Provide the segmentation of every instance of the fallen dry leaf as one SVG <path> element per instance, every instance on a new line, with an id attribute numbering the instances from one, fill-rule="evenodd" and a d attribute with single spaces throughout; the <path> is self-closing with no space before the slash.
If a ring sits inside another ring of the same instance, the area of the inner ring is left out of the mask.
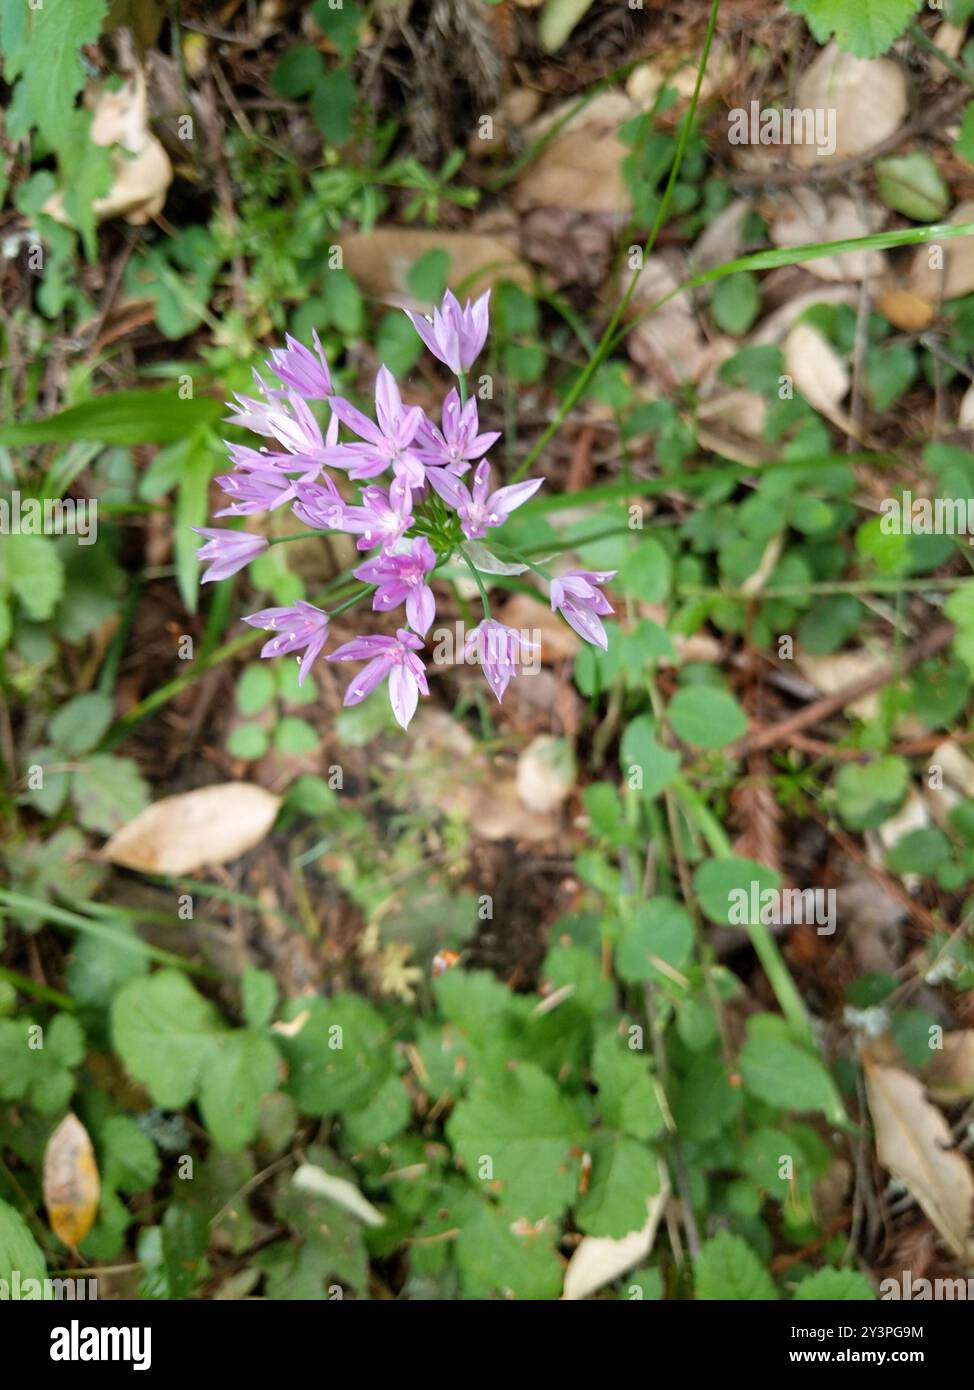
<path id="1" fill-rule="evenodd" d="M 222 864 L 250 850 L 266 836 L 274 821 L 282 799 L 259 787 L 243 782 L 228 782 L 165 798 L 154 803 L 114 834 L 102 850 L 103 857 L 119 865 L 139 871 L 166 874 L 188 874 L 209 864 Z"/>
<path id="2" fill-rule="evenodd" d="M 874 1125 L 878 1160 L 892 1175 L 902 1181 L 952 1252 L 961 1258 L 971 1251 L 970 1232 L 974 1194 L 974 1175 L 966 1158 L 953 1146 L 954 1141 L 944 1116 L 926 1097 L 923 1084 L 904 1070 L 875 1063 L 865 1058 L 866 1091 Z"/>
<path id="3" fill-rule="evenodd" d="M 881 646 L 872 652 L 862 649 L 838 652 L 827 656 L 813 656 L 797 650 L 794 663 L 797 670 L 824 695 L 831 695 L 856 681 L 872 675 L 890 660 L 890 649 Z M 879 697 L 876 692 L 871 692 L 851 702 L 844 708 L 861 719 L 871 719 L 878 709 Z"/>
<path id="4" fill-rule="evenodd" d="M 865 237 L 877 230 L 884 219 L 883 211 L 877 208 L 859 209 L 852 199 L 842 194 L 825 199 L 814 188 L 800 188 L 786 194 L 779 200 L 769 231 L 771 242 L 778 247 L 795 247 L 807 244 Z M 875 250 L 846 252 L 839 256 L 825 257 L 806 262 L 804 267 L 816 277 L 831 281 L 860 281 L 883 271 L 885 263 L 884 254 Z"/>
<path id="5" fill-rule="evenodd" d="M 803 166 L 824 165 L 830 160 L 839 161 L 865 153 L 895 133 L 907 116 L 908 100 L 906 79 L 901 65 L 889 58 L 859 59 L 841 50 L 832 42 L 818 54 L 798 83 L 794 104 L 797 109 L 835 111 L 835 151 L 828 155 L 820 155 L 814 145 L 794 145 L 790 147 L 792 161 Z"/>
<path id="6" fill-rule="evenodd" d="M 933 309 L 940 299 L 951 300 L 974 292 L 974 236 L 964 236 L 918 247 L 910 266 L 908 290 Z M 952 226 L 974 223 L 974 201 L 967 201 L 958 205 L 946 220 Z M 937 266 L 942 256 L 942 269 Z"/>
<path id="7" fill-rule="evenodd" d="M 627 347 L 630 356 L 668 389 L 688 381 L 699 381 L 720 353 L 715 344 L 706 342 L 689 296 L 682 292 L 667 300 L 649 317 L 636 323 L 628 336 Z M 685 276 L 671 268 L 662 257 L 648 263 L 636 286 L 632 301 L 634 312 L 642 313 L 673 292 Z"/>
<path id="8" fill-rule="evenodd" d="M 86 1129 L 73 1113 L 68 1113 L 51 1135 L 44 1154 L 43 1185 L 44 1201 L 52 1231 L 66 1246 L 75 1249 L 92 1228 L 97 1214 L 100 1196 L 100 1179 L 92 1143 Z"/>
<path id="9" fill-rule="evenodd" d="M 932 1060 L 924 1070 L 923 1078 L 930 1094 L 940 1103 L 951 1104 L 974 1097 L 974 1029 L 965 1029 L 947 1033 L 943 1036 L 941 1049 L 933 1051 Z"/>
<path id="10" fill-rule="evenodd" d="M 447 280 L 457 290 L 475 296 L 504 279 L 530 289 L 532 281 L 530 270 L 509 243 L 497 236 L 484 233 L 431 231 L 385 225 L 366 233 L 351 232 L 342 237 L 343 264 L 366 291 L 378 297 L 387 297 L 410 307 L 416 303 L 416 297 L 409 288 L 407 277 L 416 260 L 431 250 L 443 250 L 451 257 Z"/>
<path id="11" fill-rule="evenodd" d="M 657 1230 L 670 1192 L 669 1180 L 665 1166 L 661 1161 L 658 1165 L 660 1181 L 660 1192 L 647 1200 L 648 1217 L 644 1227 L 621 1238 L 584 1237 L 571 1256 L 566 1272 L 562 1297 L 566 1302 L 584 1299 L 645 1260 L 652 1248 Z"/>
<path id="12" fill-rule="evenodd" d="M 784 358 L 785 372 L 793 378 L 794 387 L 812 407 L 831 419 L 835 418 L 840 403 L 848 393 L 852 379 L 845 363 L 828 341 L 818 330 L 807 323 L 796 323 L 789 332 L 784 342 Z"/>
<path id="13" fill-rule="evenodd" d="M 145 79 L 140 69 L 117 90 L 101 90 L 94 100 L 91 139 L 97 146 L 118 147 L 113 156 L 114 181 L 108 193 L 93 202 L 93 214 L 99 222 L 122 214 L 132 225 L 144 225 L 161 212 L 173 177 L 173 169 L 166 150 L 147 125 L 149 116 Z M 70 219 L 65 209 L 62 194 L 58 191 L 44 204 L 43 211 L 56 220 L 70 225 Z"/>
<path id="14" fill-rule="evenodd" d="M 574 786 L 575 768 L 570 746 L 565 740 L 541 734 L 520 754 L 517 765 L 516 778 L 518 793 L 521 801 L 529 810 L 544 813 L 553 812 L 565 801 Z"/>
<path id="15" fill-rule="evenodd" d="M 385 1224 L 385 1216 L 370 1203 L 353 1183 L 314 1165 L 302 1164 L 294 1173 L 292 1181 L 294 1187 L 315 1197 L 325 1198 L 335 1203 L 368 1226 L 377 1227 Z"/>
<path id="16" fill-rule="evenodd" d="M 876 307 L 894 326 L 905 331 L 918 331 L 927 327 L 936 316 L 935 306 L 920 295 L 891 283 L 881 290 L 876 301 Z"/>
<path id="17" fill-rule="evenodd" d="M 567 209 L 576 212 L 628 214 L 632 205 L 631 193 L 621 171 L 621 163 L 631 152 L 618 136 L 619 125 L 638 114 L 639 107 L 622 93 L 608 90 L 587 104 L 550 142 L 517 180 L 512 197 L 514 208 L 523 213 L 539 207 Z M 532 143 L 544 135 L 556 121 L 563 118 L 572 103 L 566 103 L 526 128 L 525 139 Z"/>

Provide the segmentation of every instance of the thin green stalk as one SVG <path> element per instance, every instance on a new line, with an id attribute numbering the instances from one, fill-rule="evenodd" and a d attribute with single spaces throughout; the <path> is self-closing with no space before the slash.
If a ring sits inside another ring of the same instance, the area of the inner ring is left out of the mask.
<path id="1" fill-rule="evenodd" d="M 10 890 L 0 889 L 0 906 L 15 912 L 19 911 L 91 937 L 101 939 L 145 955 L 158 963 L 212 979 L 223 979 L 222 973 L 204 965 L 191 962 L 173 953 L 145 942 L 141 938 L 112 930 L 107 925 L 49 903 Z"/>
<path id="2" fill-rule="evenodd" d="M 919 592 L 955 589 L 973 584 L 971 576 L 957 577 L 911 579 L 873 578 L 844 581 L 825 581 L 796 585 L 767 586 L 756 593 L 749 593 L 738 588 L 694 585 L 679 585 L 679 593 L 691 597 L 706 597 L 728 599 L 796 598 L 810 595 Z"/>
<path id="3" fill-rule="evenodd" d="M 766 926 L 760 922 L 748 922 L 747 929 L 752 945 L 771 986 L 783 1014 L 796 1040 L 817 1051 L 817 1044 L 809 1015 L 797 987 L 773 937 Z M 687 815 L 693 820 L 715 858 L 732 858 L 733 850 L 725 831 L 701 798 L 688 784 L 681 775 L 674 779 L 673 787 Z"/>
<path id="4" fill-rule="evenodd" d="M 484 608 L 486 618 L 491 619 L 491 610 L 488 596 L 480 573 L 470 559 L 463 547 L 460 547 L 460 553 L 467 566 L 470 570 L 478 587 Z"/>
<path id="5" fill-rule="evenodd" d="M 511 481 L 515 482 L 524 476 L 580 398 L 611 349 L 615 333 L 633 297 L 642 269 L 652 253 L 657 239 L 667 217 L 693 124 L 703 79 L 714 35 L 720 0 L 712 0 L 704 43 L 696 75 L 694 90 L 683 123 L 669 175 L 642 257 L 642 264 L 634 272 L 627 288 L 619 300 L 600 339 L 595 353 L 591 355 L 562 402 L 558 412 L 520 466 Z"/>
<path id="6" fill-rule="evenodd" d="M 77 1007 L 75 1001 L 69 996 L 54 988 L 40 984 L 9 968 L 0 966 L 0 980 L 5 980 L 19 992 L 33 997 L 66 1011 L 74 1011 Z"/>

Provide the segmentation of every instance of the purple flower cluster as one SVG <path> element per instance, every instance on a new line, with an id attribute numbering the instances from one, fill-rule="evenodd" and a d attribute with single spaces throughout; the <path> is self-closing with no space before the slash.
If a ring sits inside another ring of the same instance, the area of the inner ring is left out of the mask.
<path id="1" fill-rule="evenodd" d="M 336 393 L 318 335 L 313 333 L 313 351 L 288 335 L 284 347 L 272 350 L 266 365 L 280 385 L 268 385 L 256 371 L 256 395 L 236 395 L 228 419 L 268 441 L 257 448 L 228 444 L 233 471 L 216 479 L 230 502 L 217 516 L 246 516 L 288 505 L 309 529 L 355 535 L 359 551 L 376 551 L 353 574 L 373 589 L 372 610 L 388 613 L 403 606 L 406 624 L 392 636 L 360 636 L 327 655 L 326 660 L 366 662 L 345 693 L 345 705 L 358 703 L 385 680 L 396 719 L 405 729 L 429 686 L 420 653 L 436 614 L 431 574 L 456 551 L 474 568 L 463 541 L 479 541 L 533 495 L 544 481 L 539 477 L 492 490 L 487 452 L 500 436 L 480 429 L 476 399 L 466 399 L 466 374 L 484 347 L 489 327 L 489 293 L 463 307 L 449 291 L 431 319 L 409 314 L 426 347 L 457 376 L 460 389 L 452 388 L 443 400 L 439 426 L 420 407 L 405 404 L 393 375 L 383 365 L 376 376 L 374 421 Z M 327 642 L 329 615 L 308 602 L 253 613 L 244 621 L 273 634 L 260 651 L 264 658 L 301 652 L 299 682 L 303 680 Z M 612 611 L 600 588 L 613 574 L 575 571 L 550 580 L 550 603 L 584 639 L 605 649 L 606 635 L 600 617 Z M 467 639 L 466 656 L 477 655 L 490 687 L 500 701 L 524 651 L 533 645 L 488 614 Z M 197 528 L 206 541 L 197 554 L 207 565 L 203 582 L 227 578 L 268 547 L 264 536 L 234 529 Z M 351 481 L 364 483 L 357 503 L 347 501 L 328 469 L 342 470 Z M 307 402 L 327 401 L 331 416 L 324 434 Z"/>

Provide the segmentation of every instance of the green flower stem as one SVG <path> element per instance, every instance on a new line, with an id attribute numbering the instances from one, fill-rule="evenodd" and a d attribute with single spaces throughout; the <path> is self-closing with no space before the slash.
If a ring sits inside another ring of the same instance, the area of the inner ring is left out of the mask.
<path id="1" fill-rule="evenodd" d="M 343 602 L 334 608 L 329 610 L 328 615 L 330 619 L 335 617 L 359 603 L 364 598 L 371 593 L 376 586 L 372 585 L 364 585 L 361 589 Z"/>
<path id="2" fill-rule="evenodd" d="M 466 404 L 468 397 L 468 381 L 466 372 L 461 371 L 458 375 L 458 384 L 461 407 Z"/>
<path id="3" fill-rule="evenodd" d="M 207 966 L 189 961 L 173 953 L 145 942 L 137 936 L 130 936 L 113 930 L 104 924 L 38 899 L 5 889 L 0 889 L 0 906 L 15 912 L 21 912 L 40 917 L 49 922 L 89 936 L 105 940 L 144 955 L 160 964 L 215 980 L 226 978 L 222 973 Z"/>
<path id="4" fill-rule="evenodd" d="M 0 980 L 6 981 L 19 992 L 66 1011 L 76 1011 L 77 1005 L 71 997 L 53 988 L 39 984 L 20 973 L 6 967 L 0 966 Z"/>
<path id="5" fill-rule="evenodd" d="M 787 966 L 768 927 L 760 922 L 748 922 L 747 929 L 753 947 L 796 1041 L 818 1051 L 817 1045 L 809 1014 Z M 729 858 L 734 853 L 725 831 L 701 798 L 688 784 L 682 776 L 676 776 L 673 786 L 685 812 L 697 827 L 715 858 Z"/>
<path id="6" fill-rule="evenodd" d="M 974 580 L 970 576 L 938 578 L 902 579 L 867 578 L 845 581 L 810 582 L 806 584 L 769 586 L 751 594 L 739 589 L 715 586 L 679 585 L 679 592 L 689 597 L 703 597 L 729 599 L 799 598 L 809 595 L 918 592 L 957 589 L 971 584 Z"/>
<path id="7" fill-rule="evenodd" d="M 781 268 L 852 251 L 881 250 L 974 235 L 974 223 L 958 224 L 933 224 L 873 234 L 867 236 L 787 248 L 768 249 L 735 259 L 690 277 L 615 331 L 617 325 L 611 325 L 615 335 L 609 346 L 610 351 L 615 349 L 634 328 L 652 316 L 661 308 L 680 295 L 740 272 Z"/>
<path id="8" fill-rule="evenodd" d="M 484 609 L 486 619 L 491 619 L 491 610 L 488 596 L 481 575 L 461 545 L 459 552 L 473 576 L 479 590 Z"/>
<path id="9" fill-rule="evenodd" d="M 270 546 L 304 539 L 315 539 L 348 534 L 343 532 L 324 530 L 308 530 L 267 539 Z"/>
<path id="10" fill-rule="evenodd" d="M 720 0 L 712 0 L 704 43 L 697 69 L 695 85 L 687 113 L 684 118 L 672 165 L 642 257 L 642 266 L 635 270 L 629 284 L 616 306 L 594 352 L 590 357 L 566 395 L 557 413 L 511 479 L 512 483 L 520 480 L 532 465 L 580 398 L 610 351 L 616 331 L 633 297 L 643 267 L 650 256 L 667 217 L 695 117 L 702 83 L 714 35 Z"/>

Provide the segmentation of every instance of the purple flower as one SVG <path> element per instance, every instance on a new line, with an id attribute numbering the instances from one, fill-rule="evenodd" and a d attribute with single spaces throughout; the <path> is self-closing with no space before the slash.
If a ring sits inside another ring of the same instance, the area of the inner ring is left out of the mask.
<path id="1" fill-rule="evenodd" d="M 499 432 L 480 433 L 476 400 L 472 397 L 462 409 L 457 389 L 453 388 L 444 399 L 442 411 L 442 430 L 437 429 L 424 415 L 415 440 L 421 447 L 415 451 L 426 465 L 447 467 L 452 473 L 460 475 L 467 472 L 472 461 L 483 457 L 500 436 Z"/>
<path id="2" fill-rule="evenodd" d="M 421 636 L 425 636 L 435 616 L 435 599 L 431 588 L 426 582 L 426 576 L 436 565 L 436 556 L 428 540 L 424 536 L 413 540 L 410 552 L 399 554 L 385 554 L 366 562 L 354 571 L 355 577 L 377 586 L 372 605 L 374 611 L 389 611 L 405 602 L 407 619 L 413 630 Z"/>
<path id="3" fill-rule="evenodd" d="M 265 400 L 237 394 L 227 420 L 266 437 L 275 438 L 287 452 L 308 463 L 320 464 L 325 461 L 326 448 L 317 422 L 304 400 L 294 392 L 269 396 L 258 375 L 259 386 L 265 393 Z"/>
<path id="4" fill-rule="evenodd" d="M 254 514 L 266 510 L 273 510 L 296 498 L 296 483 L 278 470 L 259 471 L 235 472 L 217 477 L 216 482 L 233 500 L 230 506 L 215 512 L 216 517 Z"/>
<path id="5" fill-rule="evenodd" d="M 297 601 L 293 606 L 266 609 L 244 618 L 245 622 L 256 628 L 272 631 L 278 634 L 265 643 L 260 652 L 261 657 L 277 657 L 305 649 L 305 653 L 299 664 L 298 685 L 302 684 L 308 672 L 320 653 L 327 638 L 329 621 L 327 613 L 304 601 Z"/>
<path id="6" fill-rule="evenodd" d="M 489 326 L 489 290 L 473 304 L 468 300 L 462 308 L 454 295 L 448 289 L 439 309 L 435 309 L 431 319 L 407 310 L 407 314 L 428 349 L 457 375 L 467 370 L 480 354 L 485 342 Z"/>
<path id="7" fill-rule="evenodd" d="M 313 352 L 290 335 L 286 335 L 286 347 L 273 349 L 267 365 L 283 383 L 305 399 L 325 399 L 333 393 L 330 374 L 317 332 L 312 330 Z"/>
<path id="8" fill-rule="evenodd" d="M 497 527 L 507 520 L 510 512 L 528 500 L 542 484 L 544 479 L 533 479 L 504 487 L 488 496 L 490 469 L 488 461 L 484 458 L 475 470 L 472 490 L 447 470 L 433 469 L 427 475 L 428 480 L 439 495 L 458 512 L 464 534 L 468 539 L 475 540 L 483 537 L 488 527 Z"/>
<path id="9" fill-rule="evenodd" d="M 394 548 L 414 521 L 411 511 L 412 494 L 408 485 L 397 479 L 390 484 L 388 491 L 376 486 L 365 487 L 362 491 L 363 506 L 346 505 L 343 510 L 341 529 L 361 536 L 356 546 L 362 551 L 381 543 L 383 552 L 387 553 Z"/>
<path id="10" fill-rule="evenodd" d="M 424 646 L 419 637 L 401 627 L 395 637 L 377 635 L 352 639 L 325 658 L 331 661 L 365 661 L 369 662 L 347 688 L 344 700 L 346 706 L 358 704 L 388 676 L 390 702 L 397 721 L 405 730 L 416 710 L 419 693 L 429 694 L 425 669 L 415 653 Z"/>
<path id="11" fill-rule="evenodd" d="M 201 582 L 212 582 L 224 579 L 237 572 L 267 548 L 268 542 L 265 537 L 248 532 L 221 528 L 194 528 L 195 532 L 207 538 L 207 542 L 195 553 L 201 562 L 208 563 L 209 567 L 202 576 Z"/>
<path id="12" fill-rule="evenodd" d="M 467 660 L 475 654 L 481 663 L 485 676 L 499 703 L 510 681 L 516 674 L 516 669 L 522 651 L 536 650 L 538 644 L 527 641 L 515 630 L 493 619 L 484 619 L 469 635 L 465 644 L 464 655 Z"/>
<path id="13" fill-rule="evenodd" d="M 296 500 L 293 507 L 294 515 L 304 524 L 315 530 L 344 531 L 350 529 L 346 524 L 346 514 L 349 509 L 334 482 L 326 475 L 322 475 L 321 482 L 306 482 L 300 479 L 295 486 Z"/>
<path id="14" fill-rule="evenodd" d="M 419 459 L 409 448 L 424 417 L 421 407 L 404 407 L 397 384 L 387 367 L 381 366 L 376 378 L 375 391 L 376 424 L 344 398 L 334 397 L 331 404 L 334 415 L 365 442 L 340 445 L 325 452 L 324 462 L 347 468 L 352 479 L 374 477 L 391 466 L 397 478 L 419 488 L 424 480 L 424 471 Z"/>
<path id="15" fill-rule="evenodd" d="M 551 581 L 550 589 L 551 609 L 560 611 L 567 622 L 585 641 L 607 650 L 607 636 L 600 618 L 614 611 L 602 592 L 594 586 L 606 583 L 614 577 L 617 571 L 603 572 L 571 571 Z"/>

